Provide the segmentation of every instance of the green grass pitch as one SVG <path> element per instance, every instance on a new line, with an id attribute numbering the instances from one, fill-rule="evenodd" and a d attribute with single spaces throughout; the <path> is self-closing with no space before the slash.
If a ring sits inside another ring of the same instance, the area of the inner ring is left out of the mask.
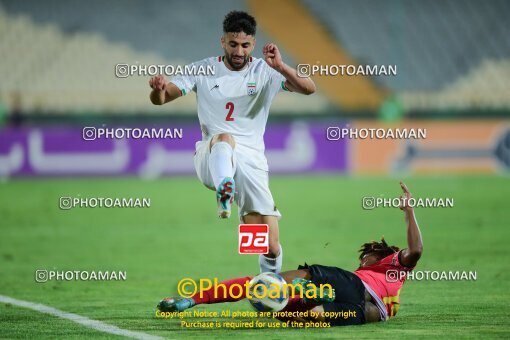
<path id="1" fill-rule="evenodd" d="M 338 338 L 342 337 L 391 338 L 436 336 L 453 338 L 464 337 L 510 337 L 509 208 L 510 187 L 508 178 L 478 176 L 452 177 L 411 177 L 404 180 L 415 197 L 454 197 L 454 208 L 415 209 L 424 240 L 424 253 L 417 270 L 469 270 L 477 272 L 477 281 L 452 282 L 414 281 L 406 283 L 401 293 L 401 307 L 396 317 L 385 323 L 326 329 L 182 329 L 178 319 L 155 319 L 155 306 L 161 297 L 175 295 L 178 280 L 185 277 L 225 279 L 258 273 L 258 256 L 237 254 L 237 218 L 218 220 L 214 193 L 204 188 L 195 178 L 184 177 L 147 181 L 132 178 L 116 179 L 72 179 L 14 180 L 0 184 L 0 295 L 47 305 L 126 329 L 176 339 L 188 337 L 227 338 L 261 337 L 276 338 Z M 406 237 L 403 216 L 401 210 L 388 208 L 366 211 L 361 208 L 362 196 L 396 197 L 400 192 L 397 178 L 321 176 L 272 176 L 270 184 L 278 207 L 283 215 L 280 226 L 280 235 L 284 250 L 284 269 L 293 269 L 304 262 L 333 265 L 352 270 L 357 267 L 357 250 L 362 243 L 384 236 L 390 243 L 405 247 Z M 11 305 L 2 303 L 0 307 L 0 338 L 54 338 L 115 337 L 72 322 Z M 145 209 L 81 208 L 65 211 L 58 209 L 58 196 L 151 197 L 151 207 Z M 121 270 L 127 272 L 127 280 L 114 282 L 54 281 L 36 284 L 33 273 L 38 269 L 77 270 Z M 250 310 L 249 303 L 198 306 L 199 310 Z"/>

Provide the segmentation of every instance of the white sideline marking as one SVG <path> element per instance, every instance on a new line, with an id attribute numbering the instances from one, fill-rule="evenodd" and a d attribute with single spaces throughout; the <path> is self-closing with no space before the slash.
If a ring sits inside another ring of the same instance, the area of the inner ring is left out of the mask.
<path id="1" fill-rule="evenodd" d="M 30 309 L 43 313 L 48 314 L 72 321 L 87 327 L 103 332 L 126 337 L 138 339 L 163 339 L 163 338 L 140 332 L 131 331 L 107 324 L 97 320 L 93 320 L 77 314 L 65 312 L 49 306 L 16 299 L 6 296 L 0 295 L 0 302 L 9 303 L 13 305 Z"/>

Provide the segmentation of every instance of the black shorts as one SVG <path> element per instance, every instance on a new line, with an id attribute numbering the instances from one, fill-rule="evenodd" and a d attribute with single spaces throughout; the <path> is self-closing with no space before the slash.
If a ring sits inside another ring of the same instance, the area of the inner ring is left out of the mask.
<path id="1" fill-rule="evenodd" d="M 365 288 L 361 280 L 354 273 L 335 267 L 316 265 L 309 266 L 306 264 L 303 266 L 299 266 L 298 269 L 309 269 L 311 276 L 311 280 L 317 287 L 321 284 L 330 284 L 335 291 L 335 301 L 328 303 L 323 303 L 324 312 L 341 312 L 335 317 L 327 317 L 325 320 L 333 326 L 338 326 L 357 325 L 365 323 Z"/>

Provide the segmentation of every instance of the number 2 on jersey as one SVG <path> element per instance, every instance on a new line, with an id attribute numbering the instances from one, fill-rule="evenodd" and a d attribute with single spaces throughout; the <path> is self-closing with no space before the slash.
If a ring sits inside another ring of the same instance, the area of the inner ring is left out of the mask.
<path id="1" fill-rule="evenodd" d="M 226 118 L 226 121 L 234 121 L 234 118 L 232 116 L 234 110 L 234 106 L 233 102 L 227 102 L 225 107 L 228 111 Z"/>

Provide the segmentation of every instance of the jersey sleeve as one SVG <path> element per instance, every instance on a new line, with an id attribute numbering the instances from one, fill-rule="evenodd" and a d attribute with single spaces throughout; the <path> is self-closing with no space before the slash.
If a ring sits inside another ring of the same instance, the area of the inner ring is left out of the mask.
<path id="1" fill-rule="evenodd" d="M 290 92 L 290 90 L 285 86 L 286 78 L 281 74 L 269 66 L 266 67 L 269 69 L 270 79 L 270 84 L 272 91 L 275 95 L 281 91 L 285 91 Z"/>
<path id="2" fill-rule="evenodd" d="M 196 85 L 197 79 L 196 75 L 178 75 L 173 78 L 170 82 L 177 86 L 180 90 L 181 91 L 181 95 L 184 96 L 190 92 L 192 91 L 196 91 Z M 193 63 L 188 65 L 189 69 L 191 69 L 193 65 L 197 65 L 198 67 L 197 63 Z"/>

